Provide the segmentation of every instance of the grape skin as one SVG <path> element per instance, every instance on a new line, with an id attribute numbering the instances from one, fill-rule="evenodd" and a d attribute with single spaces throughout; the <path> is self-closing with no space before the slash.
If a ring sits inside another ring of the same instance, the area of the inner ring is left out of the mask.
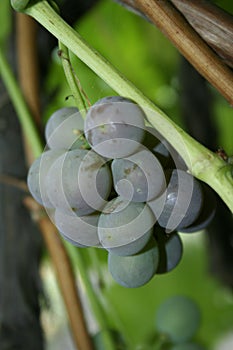
<path id="1" fill-rule="evenodd" d="M 164 191 L 166 182 L 165 181 L 164 173 L 161 165 L 157 158 L 152 154 L 154 153 L 142 148 L 132 155 L 126 158 L 117 159 L 113 160 L 111 167 L 112 167 L 113 180 L 115 189 L 118 194 L 127 200 L 131 200 L 137 202 L 144 202 L 152 199 L 158 196 Z"/>
<path id="2" fill-rule="evenodd" d="M 49 119 L 46 124 L 45 131 L 45 137 L 49 148 L 54 149 L 65 149 L 67 150 L 77 148 L 81 148 L 85 142 L 84 133 L 84 123 L 83 119 L 81 115 L 76 107 L 64 107 L 54 112 Z"/>
<path id="3" fill-rule="evenodd" d="M 142 251 L 134 255 L 128 256 L 121 256 L 109 253 L 108 256 L 108 267 L 111 274 L 114 280 L 119 284 L 124 287 L 129 288 L 136 288 L 142 286 L 151 280 L 151 279 L 155 274 L 158 264 L 159 256 L 158 249 L 154 240 L 149 242 L 148 246 Z"/>
<path id="4" fill-rule="evenodd" d="M 191 339 L 196 332 L 200 324 L 200 311 L 196 303 L 191 299 L 185 296 L 173 296 L 167 299 L 158 307 L 156 315 L 156 325 L 157 331 L 168 336 L 173 343 L 179 343 L 186 342 Z"/>
<path id="5" fill-rule="evenodd" d="M 46 185 L 46 177 L 52 165 L 60 156 L 64 154 L 64 151 L 60 150 L 49 150 L 42 153 L 40 157 L 35 160 L 32 164 L 29 170 L 27 178 L 27 184 L 30 192 L 35 200 L 40 204 L 47 208 L 55 208 L 49 199 L 47 194 Z"/>
<path id="6" fill-rule="evenodd" d="M 84 130 L 86 138 L 94 150 L 101 155 L 108 158 L 118 158 L 125 157 L 135 152 L 140 145 L 143 139 L 145 131 L 144 132 L 145 126 L 144 121 L 145 115 L 141 108 L 131 100 L 118 96 L 109 96 L 98 101 L 92 106 L 91 106 L 87 113 L 84 125 Z"/>
<path id="7" fill-rule="evenodd" d="M 178 265 L 181 260 L 183 253 L 183 245 L 181 240 L 178 234 L 176 233 L 172 234 L 167 239 L 164 232 L 158 228 L 159 233 L 156 234 L 159 249 L 159 254 L 160 256 L 158 270 L 157 268 L 156 274 L 161 274 L 166 273 L 171 271 Z M 156 233 L 156 229 L 155 232 Z"/>
<path id="8" fill-rule="evenodd" d="M 150 209 L 146 204 L 130 202 L 126 201 L 119 196 L 108 203 L 104 208 L 100 216 L 98 226 L 98 236 L 103 247 L 109 251 L 112 249 L 115 254 L 122 255 L 128 255 L 135 254 L 144 247 L 153 231 L 153 227 L 155 219 Z"/>
<path id="9" fill-rule="evenodd" d="M 206 229 L 213 219 L 216 211 L 217 201 L 216 202 L 216 197 L 212 189 L 207 186 L 207 185 L 203 184 L 203 204 L 202 209 L 197 219 L 190 226 L 186 227 L 183 228 L 179 230 L 182 233 L 194 233 L 201 230 Z"/>
<path id="10" fill-rule="evenodd" d="M 74 214 L 72 215 L 68 215 L 59 210 L 56 210 L 54 220 L 57 228 L 61 234 L 65 236 L 70 241 L 83 246 L 101 246 L 98 238 L 97 229 L 98 222 L 99 218 L 99 214 L 93 213 L 95 214 L 87 215 L 81 217 Z"/>
<path id="11" fill-rule="evenodd" d="M 169 232 L 181 229 L 190 225 L 196 220 L 202 208 L 203 202 L 203 198 L 202 189 L 198 181 L 191 175 L 180 169 L 174 169 L 166 173 L 170 175 L 169 182 L 166 191 L 158 198 L 148 202 L 148 203 L 158 220 L 159 225 L 164 228 Z"/>
<path id="12" fill-rule="evenodd" d="M 48 172 L 46 185 L 48 196 L 54 207 L 68 214 L 72 214 L 74 212 L 79 216 L 87 215 L 92 213 L 97 210 L 101 209 L 105 204 L 112 187 L 112 180 L 109 168 L 101 157 L 94 152 L 85 150 L 76 149 L 67 152 L 56 160 Z"/>

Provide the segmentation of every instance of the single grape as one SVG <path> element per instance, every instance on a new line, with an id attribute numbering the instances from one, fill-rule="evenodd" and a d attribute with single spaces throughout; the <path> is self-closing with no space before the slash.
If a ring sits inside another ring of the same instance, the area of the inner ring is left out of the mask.
<path id="1" fill-rule="evenodd" d="M 164 232 L 160 229 L 156 227 L 155 231 L 157 242 L 158 243 L 159 255 L 160 255 L 158 268 L 156 272 L 157 274 L 161 274 L 166 273 L 171 271 L 178 265 L 181 260 L 183 253 L 183 247 L 182 242 L 178 234 L 174 233 L 166 237 Z"/>
<path id="2" fill-rule="evenodd" d="M 82 216 L 78 216 L 73 213 L 73 215 L 68 215 L 57 209 L 56 208 L 55 214 L 54 221 L 55 219 L 55 224 L 61 234 L 62 234 L 72 242 L 74 242 L 83 246 L 101 246 L 98 238 L 97 229 L 98 222 L 99 218 L 99 214 L 96 213 L 88 215 Z"/>
<path id="3" fill-rule="evenodd" d="M 105 204 L 112 187 L 112 180 L 110 171 L 104 160 L 94 152 L 85 150 L 76 149 L 67 152 L 56 160 L 49 171 L 46 180 L 46 185 L 48 196 L 54 207 L 68 214 L 72 214 L 74 212 L 79 216 L 87 215 L 101 209 Z"/>
<path id="4" fill-rule="evenodd" d="M 208 227 L 209 223 L 210 224 L 214 217 L 216 210 L 217 203 L 215 194 L 211 188 L 204 184 L 202 185 L 203 191 L 203 204 L 202 209 L 198 217 L 190 226 L 182 228 L 179 231 L 183 233 L 193 233 L 204 229 Z"/>
<path id="5" fill-rule="evenodd" d="M 114 280 L 119 284 L 124 287 L 131 288 L 136 288 L 141 286 L 145 284 L 150 281 L 155 274 L 158 265 L 159 257 L 158 249 L 156 244 L 154 240 L 151 240 L 147 246 L 141 252 L 134 255 L 128 256 L 121 256 L 109 253 L 108 258 L 108 267 L 111 274 Z"/>
<path id="6" fill-rule="evenodd" d="M 164 228 L 169 232 L 181 229 L 190 225 L 196 220 L 202 208 L 203 200 L 202 189 L 200 183 L 191 175 L 180 169 L 175 169 L 166 173 L 169 179 L 167 189 L 160 197 L 148 202 L 148 204 L 154 213 L 155 216 L 158 220 L 159 225 Z"/>
<path id="7" fill-rule="evenodd" d="M 174 345 L 169 349 L 171 350 L 205 350 L 202 346 L 196 343 L 181 343 L 183 344 L 178 344 Z"/>
<path id="8" fill-rule="evenodd" d="M 82 148 L 86 143 L 84 132 L 84 123 L 83 119 L 81 115 L 76 107 L 64 107 L 54 112 L 49 119 L 46 124 L 45 133 L 46 140 L 49 148 L 54 149 L 63 149 L 67 150 L 77 148 Z"/>
<path id="9" fill-rule="evenodd" d="M 112 170 L 114 186 L 117 193 L 123 198 L 127 200 L 131 200 L 135 202 L 144 202 L 152 199 L 158 196 L 164 191 L 166 183 L 162 166 L 158 160 L 153 154 L 154 153 L 142 148 L 132 155 L 126 158 L 117 159 L 113 160 L 112 165 Z"/>
<path id="10" fill-rule="evenodd" d="M 143 139 L 145 126 L 144 121 L 145 115 L 143 111 L 137 104 L 130 100 L 119 96 L 110 96 L 100 100 L 92 106 L 90 108 L 87 113 L 84 126 L 85 136 L 89 143 L 96 152 L 105 157 L 110 158 L 120 158 L 125 157 L 135 152 L 140 145 Z"/>
<path id="11" fill-rule="evenodd" d="M 52 165 L 60 156 L 64 154 L 64 150 L 49 150 L 42 153 L 40 157 L 35 160 L 32 164 L 29 170 L 27 178 L 27 184 L 30 192 L 35 200 L 40 204 L 47 208 L 53 208 L 53 205 L 49 199 L 46 188 L 46 177 L 48 172 Z"/>
<path id="12" fill-rule="evenodd" d="M 181 343 L 186 342 L 192 338 L 196 332 L 200 324 L 200 311 L 196 303 L 190 298 L 185 296 L 177 295 L 178 296 L 173 296 L 167 299 L 158 307 L 156 315 L 156 325 L 157 331 L 169 337 L 172 342 L 177 343 Z"/>
<path id="13" fill-rule="evenodd" d="M 104 208 L 100 216 L 98 226 L 98 235 L 102 246 L 109 251 L 119 255 L 131 255 L 136 253 L 144 247 L 148 241 L 153 231 L 153 227 L 155 219 L 150 209 L 146 204 L 126 201 L 119 196 L 108 203 Z"/>

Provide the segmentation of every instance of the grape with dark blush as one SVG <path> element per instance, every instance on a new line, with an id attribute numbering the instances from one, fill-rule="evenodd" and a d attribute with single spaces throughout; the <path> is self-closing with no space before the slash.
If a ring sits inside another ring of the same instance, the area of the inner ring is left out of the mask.
<path id="1" fill-rule="evenodd" d="M 35 160 L 32 164 L 29 170 L 27 178 L 27 184 L 30 192 L 34 198 L 37 202 L 45 207 L 50 209 L 54 208 L 54 207 L 47 194 L 46 185 L 46 178 L 49 171 L 54 162 L 62 155 L 63 155 L 65 151 L 56 149 L 57 150 L 49 150 L 42 153 L 40 157 Z"/>
<path id="2" fill-rule="evenodd" d="M 71 241 L 72 241 L 83 246 L 93 246 L 100 247 L 99 237 L 98 239 L 97 229 L 99 217 L 99 213 L 95 213 L 88 215 L 82 216 L 78 216 L 73 213 L 73 215 L 68 215 L 57 209 L 56 209 L 54 218 L 55 224 L 60 233 L 62 234 Z"/>
<path id="3" fill-rule="evenodd" d="M 146 149 L 140 148 L 137 152 L 130 156 L 126 158 L 116 159 L 112 162 L 112 170 L 114 186 L 117 193 L 123 198 L 127 200 L 131 200 L 135 202 L 145 202 L 159 196 L 164 190 L 166 185 L 163 169 L 160 163 L 153 153 Z"/>
<path id="4" fill-rule="evenodd" d="M 112 96 L 101 99 L 92 106 L 89 109 L 86 116 L 84 128 L 86 138 L 93 149 L 102 156 L 109 158 L 118 158 L 125 157 L 135 152 L 139 147 L 143 139 L 145 131 L 145 125 L 144 123 L 145 115 L 143 111 L 137 104 L 130 100 L 119 96 Z"/>
<path id="5" fill-rule="evenodd" d="M 166 229 L 167 232 L 181 229 L 190 225 L 196 220 L 202 208 L 203 202 L 203 197 L 201 185 L 193 176 L 182 170 L 178 169 L 174 169 L 172 170 L 166 171 L 168 185 L 166 191 L 158 198 L 148 202 L 148 204 L 154 213 L 160 226 Z"/>
<path id="6" fill-rule="evenodd" d="M 51 149 L 63 149 L 67 150 L 76 148 L 80 148 L 84 147 L 87 143 L 84 134 L 84 121 L 81 114 L 76 107 L 64 107 L 54 112 L 48 120 L 46 124 L 45 133 L 47 144 Z"/>
<path id="7" fill-rule="evenodd" d="M 217 202 L 215 194 L 211 188 L 204 184 L 202 185 L 203 193 L 203 204 L 202 209 L 198 217 L 194 222 L 194 223 L 187 227 L 181 228 L 179 231 L 182 233 L 194 233 L 204 229 L 206 229 L 213 219 L 216 211 Z"/>
<path id="8" fill-rule="evenodd" d="M 176 233 L 174 233 L 168 236 L 167 237 L 165 233 L 161 228 L 157 227 L 155 229 L 155 236 L 157 241 L 159 252 L 159 263 L 158 268 L 156 272 L 156 274 L 163 274 L 171 271 L 176 268 L 180 261 L 181 261 L 183 253 L 183 245 L 180 236 Z"/>
<path id="9" fill-rule="evenodd" d="M 87 215 L 101 209 L 105 204 L 111 190 L 112 182 L 111 174 L 108 167 L 103 158 L 94 152 L 85 150 L 76 149 L 67 152 L 56 160 L 50 169 L 47 175 L 46 186 L 48 196 L 54 207 L 62 211 L 67 214 L 73 215 L 73 213 L 79 216 Z"/>

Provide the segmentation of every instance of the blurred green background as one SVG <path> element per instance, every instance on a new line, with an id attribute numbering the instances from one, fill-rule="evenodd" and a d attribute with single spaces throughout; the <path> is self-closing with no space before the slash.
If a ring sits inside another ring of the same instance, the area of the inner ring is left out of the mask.
<path id="1" fill-rule="evenodd" d="M 181 236 L 184 243 L 184 254 L 181 264 L 172 272 L 162 276 L 156 276 L 146 286 L 133 290 L 120 287 L 113 281 L 106 268 L 106 260 L 107 256 L 105 252 L 97 250 L 97 263 L 89 259 L 89 253 L 82 251 L 86 257 L 87 271 L 95 282 L 98 277 L 97 264 L 104 281 L 104 287 L 95 287 L 99 292 L 99 296 L 108 310 L 109 324 L 117 327 L 129 341 L 135 349 L 137 345 L 142 344 L 155 330 L 155 318 L 156 308 L 161 301 L 174 294 L 184 294 L 192 297 L 200 306 L 202 314 L 202 323 L 196 338 L 210 350 L 214 349 L 218 341 L 229 333 L 233 333 L 233 297 L 231 291 L 224 287 L 210 274 L 207 243 L 204 231 L 198 234 Z M 130 80 L 174 120 L 182 126 L 180 99 L 180 89 L 178 76 L 180 57 L 177 51 L 163 35 L 153 26 L 140 17 L 127 11 L 113 1 L 105 0 L 100 2 L 91 10 L 76 24 L 76 28 L 83 37 L 96 49 L 100 52 Z M 45 122 L 53 111 L 65 105 L 72 105 L 72 98 L 66 99 L 70 92 L 57 53 L 57 48 L 51 56 L 50 67 L 43 92 L 52 97 L 43 114 Z M 50 348 L 54 348 L 52 338 L 66 323 L 66 318 L 59 293 L 51 275 L 51 268 L 46 258 L 42 270 L 42 275 L 51 304 L 51 308 L 43 313 L 43 317 Z M 218 146 L 223 147 L 228 154 L 233 154 L 233 113 L 231 108 L 216 91 L 212 89 L 214 97 L 213 122 L 217 125 L 219 132 Z M 73 66 L 84 90 L 92 103 L 107 95 L 115 94 L 107 85 L 76 58 L 72 57 Z M 8 0 L 1 0 L 0 21 L 1 25 L 0 40 L 4 39 L 11 30 L 12 13 Z M 229 11 L 233 10 L 233 2 L 219 0 L 218 3 Z M 70 247 L 71 251 L 75 263 L 75 248 Z M 58 93 L 53 97 L 53 90 Z"/>

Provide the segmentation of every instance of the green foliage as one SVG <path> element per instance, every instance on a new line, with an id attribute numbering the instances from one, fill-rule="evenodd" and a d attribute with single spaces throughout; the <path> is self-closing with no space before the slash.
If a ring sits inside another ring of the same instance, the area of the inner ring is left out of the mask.
<path id="1" fill-rule="evenodd" d="M 2 0 L 1 2 L 0 21 L 1 25 L 0 36 L 0 46 L 2 46 L 6 41 L 11 29 L 11 9 L 10 4 L 8 0 Z"/>

